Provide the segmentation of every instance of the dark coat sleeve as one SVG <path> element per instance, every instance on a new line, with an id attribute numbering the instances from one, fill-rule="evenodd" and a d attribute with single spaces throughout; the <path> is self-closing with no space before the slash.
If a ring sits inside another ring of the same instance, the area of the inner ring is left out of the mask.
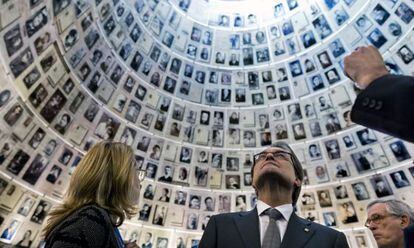
<path id="1" fill-rule="evenodd" d="M 204 232 L 199 244 L 199 248 L 214 248 L 217 246 L 216 243 L 217 236 L 216 232 L 217 232 L 215 216 L 212 216 L 209 221 Z"/>
<path id="2" fill-rule="evenodd" d="M 358 95 L 351 112 L 351 118 L 353 122 L 384 133 L 412 142 L 414 142 L 414 77 L 397 75 L 386 75 L 374 81 L 364 90 Z"/>

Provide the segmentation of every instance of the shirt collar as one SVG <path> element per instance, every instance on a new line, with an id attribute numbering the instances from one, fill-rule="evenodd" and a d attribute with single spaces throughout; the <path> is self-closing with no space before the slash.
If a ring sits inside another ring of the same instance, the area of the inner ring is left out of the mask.
<path id="1" fill-rule="evenodd" d="M 288 221 L 293 212 L 293 208 L 292 204 L 285 204 L 275 207 L 283 216 L 286 221 Z M 269 208 L 271 208 L 272 207 L 260 200 L 258 200 L 257 203 L 256 207 L 257 207 L 258 216 L 260 217 L 261 214 Z"/>

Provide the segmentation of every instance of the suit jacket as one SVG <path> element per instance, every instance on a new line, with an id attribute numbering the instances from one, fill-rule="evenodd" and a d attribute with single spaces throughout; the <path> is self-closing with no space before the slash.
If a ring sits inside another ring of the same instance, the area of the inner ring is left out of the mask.
<path id="1" fill-rule="evenodd" d="M 404 234 L 405 248 L 413 248 L 414 246 L 414 224 L 411 224 L 411 225 L 404 229 Z"/>
<path id="2" fill-rule="evenodd" d="M 221 214 L 211 217 L 199 245 L 199 248 L 229 248 L 233 247 L 242 248 L 261 248 L 259 220 L 256 208 L 248 212 L 241 212 Z M 281 248 L 299 248 L 303 247 L 310 248 L 314 247 L 317 248 L 344 248 L 349 247 L 346 238 L 344 234 L 335 230 L 307 220 L 299 217 L 293 212 L 288 222 L 286 231 L 282 241 Z"/>
<path id="3" fill-rule="evenodd" d="M 414 77 L 397 75 L 386 75 L 375 80 L 364 90 L 358 95 L 351 112 L 351 118 L 353 122 L 408 141 L 414 142 L 414 113 L 413 103 L 414 95 Z"/>

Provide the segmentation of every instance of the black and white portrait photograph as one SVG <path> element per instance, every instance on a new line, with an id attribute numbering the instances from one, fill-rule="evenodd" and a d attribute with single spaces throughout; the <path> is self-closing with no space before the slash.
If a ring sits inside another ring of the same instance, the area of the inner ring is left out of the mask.
<path id="1" fill-rule="evenodd" d="M 331 227 L 333 227 L 337 225 L 337 220 L 335 212 L 325 212 L 324 214 L 323 212 L 323 217 L 325 225 Z"/>
<path id="2" fill-rule="evenodd" d="M 328 190 L 319 190 L 317 192 L 319 203 L 322 208 L 326 207 L 330 207 L 332 206 L 332 202 L 331 198 L 330 193 Z"/>
<path id="3" fill-rule="evenodd" d="M 344 224 L 348 224 L 358 222 L 358 217 L 353 202 L 349 201 L 349 202 L 338 203 L 337 205 L 339 205 L 337 207 L 339 211 L 338 217 L 341 221 Z"/>
<path id="4" fill-rule="evenodd" d="M 335 177 L 338 178 L 343 178 L 348 177 L 352 174 L 350 174 L 347 162 L 342 162 L 340 161 L 332 165 L 335 169 Z"/>
<path id="5" fill-rule="evenodd" d="M 40 201 L 36 207 L 34 212 L 32 215 L 30 220 L 35 223 L 40 224 L 42 224 L 52 206 L 51 203 L 44 200 L 40 200 Z"/>
<path id="6" fill-rule="evenodd" d="M 186 205 L 187 193 L 187 192 L 179 190 L 177 190 L 175 194 L 175 196 L 174 203 L 178 205 Z"/>
<path id="7" fill-rule="evenodd" d="M 316 204 L 315 197 L 315 196 L 313 192 L 307 192 L 303 193 L 303 194 L 301 198 L 301 201 L 302 205 L 306 206 L 307 207 L 314 208 L 315 202 Z"/>
<path id="8" fill-rule="evenodd" d="M 57 121 L 53 127 L 61 134 L 65 134 L 72 121 L 72 117 L 69 114 L 65 113 L 64 112 L 57 120 Z"/>
<path id="9" fill-rule="evenodd" d="M 389 162 L 382 149 L 383 148 L 381 148 L 377 146 L 373 146 L 373 147 L 360 151 L 361 152 L 352 153 L 351 156 L 356 167 L 359 173 L 360 173 L 377 168 L 381 168 L 389 165 Z"/>
<path id="10" fill-rule="evenodd" d="M 67 99 L 64 95 L 60 90 L 56 90 L 46 103 L 40 112 L 41 116 L 48 122 L 51 123 L 60 111 L 65 104 L 67 100 Z"/>
<path id="11" fill-rule="evenodd" d="M 401 47 L 397 52 L 398 55 L 404 63 L 404 64 L 408 64 L 412 61 L 414 60 L 414 54 L 410 48 L 406 45 L 405 45 Z"/>
<path id="12" fill-rule="evenodd" d="M 155 186 L 154 188 L 153 184 L 148 184 L 145 188 L 143 195 L 144 198 L 149 200 L 153 200 L 155 192 Z"/>
<path id="13" fill-rule="evenodd" d="M 16 103 L 9 109 L 3 117 L 3 120 L 10 126 L 14 126 L 23 114 L 23 110 L 24 112 L 22 105 L 19 104 L 21 103 Z"/>
<path id="14" fill-rule="evenodd" d="M 377 28 L 375 28 L 367 37 L 369 41 L 370 41 L 372 45 L 379 49 L 380 48 L 385 44 L 388 40 L 381 31 Z"/>
<path id="15" fill-rule="evenodd" d="M 21 48 L 22 48 L 24 44 L 23 39 L 21 34 L 20 25 L 16 25 L 13 27 L 8 31 L 4 34 L 4 40 L 7 52 L 9 57 L 10 57 L 14 54 Z"/>
<path id="16" fill-rule="evenodd" d="M 157 190 L 158 191 L 157 194 L 158 196 L 156 198 L 158 201 L 163 202 L 170 202 L 171 195 L 171 191 L 173 191 L 169 188 L 162 187 L 158 187 Z"/>
<path id="17" fill-rule="evenodd" d="M 374 177 L 370 179 L 371 184 L 374 190 L 377 197 L 382 198 L 380 197 L 385 197 L 393 194 L 393 192 L 386 177 L 382 176 L 374 176 Z"/>
<path id="18" fill-rule="evenodd" d="M 397 22 L 395 21 L 393 21 L 388 24 L 388 30 L 391 35 L 395 37 L 400 37 L 402 34 L 403 33 L 401 25 Z"/>
<path id="19" fill-rule="evenodd" d="M 287 106 L 288 113 L 290 118 L 290 121 L 293 122 L 302 119 L 302 114 L 299 103 L 295 103 Z"/>
<path id="20" fill-rule="evenodd" d="M 95 135 L 102 139 L 107 140 L 113 139 L 118 129 L 120 124 L 118 120 L 104 113 L 101 118 L 94 132 Z"/>
<path id="21" fill-rule="evenodd" d="M 290 69 L 290 71 L 292 75 L 292 77 L 296 77 L 302 75 L 303 73 L 301 65 L 299 60 L 297 60 L 295 61 L 289 63 Z"/>
<path id="22" fill-rule="evenodd" d="M 331 179 L 329 179 L 329 175 L 327 169 L 325 165 L 317 165 L 315 168 L 316 181 L 319 183 L 322 183 L 327 182 Z"/>
<path id="23" fill-rule="evenodd" d="M 341 153 L 339 144 L 337 140 L 338 139 L 329 139 L 324 142 L 325 144 L 326 149 L 328 156 L 328 158 L 332 160 L 341 158 Z"/>
<path id="24" fill-rule="evenodd" d="M 321 16 L 315 19 L 312 23 L 316 30 L 316 31 L 321 39 L 323 39 L 329 36 L 333 32 L 327 20 L 324 15 L 321 15 Z"/>
<path id="25" fill-rule="evenodd" d="M 33 160 L 30 165 L 25 172 L 22 177 L 23 180 L 33 185 L 35 185 L 39 178 L 46 168 L 49 162 L 48 158 L 45 157 L 39 154 L 37 154 L 35 158 Z"/>
<path id="26" fill-rule="evenodd" d="M 367 129 L 360 130 L 356 132 L 358 138 L 362 146 L 363 145 L 367 145 L 372 143 L 377 142 L 377 139 L 375 135 L 372 130 L 365 128 Z"/>
<path id="27" fill-rule="evenodd" d="M 406 3 L 402 2 L 398 7 L 395 12 L 396 15 L 399 16 L 402 21 L 407 24 L 411 22 L 414 17 L 414 13 L 413 9 L 409 7 Z"/>
<path id="28" fill-rule="evenodd" d="M 355 23 L 356 28 L 362 33 L 366 33 L 365 32 L 372 27 L 373 23 L 372 22 L 366 15 L 363 15 L 358 18 L 357 19 Z"/>
<path id="29" fill-rule="evenodd" d="M 309 123 L 309 127 L 312 137 L 317 137 L 322 136 L 322 130 L 320 124 L 317 120 L 313 119 L 315 120 L 310 120 Z"/>
<path id="30" fill-rule="evenodd" d="M 292 125 L 293 134 L 295 139 L 295 140 L 299 140 L 306 139 L 306 134 L 305 130 L 304 125 L 303 123 L 299 123 Z"/>
<path id="31" fill-rule="evenodd" d="M 30 37 L 33 35 L 43 27 L 47 24 L 49 16 L 46 6 L 35 13 L 31 18 L 26 21 L 26 24 L 25 24 L 28 36 Z"/>
<path id="32" fill-rule="evenodd" d="M 10 62 L 10 67 L 11 71 L 16 78 L 20 76 L 22 72 L 26 70 L 33 62 L 34 60 L 34 56 L 29 46 L 28 48 L 27 48 L 21 52 L 20 52 L 18 56 Z"/>
<path id="33" fill-rule="evenodd" d="M 359 201 L 370 199 L 370 196 L 366 186 L 364 182 L 360 182 L 352 184 L 352 186 L 356 199 Z"/>
<path id="34" fill-rule="evenodd" d="M 330 134 L 334 133 L 338 131 L 342 128 L 339 120 L 337 115 L 335 113 L 331 113 L 324 116 L 325 126 L 326 129 L 328 134 Z"/>
<path id="35" fill-rule="evenodd" d="M 276 138 L 281 140 L 286 139 L 288 138 L 288 134 L 287 125 L 283 123 L 282 125 L 282 123 L 278 123 L 278 125 L 277 123 L 275 127 L 276 133 Z"/>
<path id="36" fill-rule="evenodd" d="M 301 37 L 303 45 L 306 48 L 308 48 L 316 43 L 316 40 L 312 31 L 308 31 L 308 32 L 303 33 Z"/>
<path id="37" fill-rule="evenodd" d="M 168 165 L 165 165 L 163 169 L 163 173 L 158 179 L 159 181 L 166 182 L 172 182 L 173 178 L 173 167 Z"/>
<path id="38" fill-rule="evenodd" d="M 330 67 L 332 64 L 332 62 L 330 57 L 327 51 L 325 51 L 317 55 L 317 57 L 322 68 L 325 68 L 323 69 Z"/>
<path id="39" fill-rule="evenodd" d="M 192 154 L 192 149 L 190 149 L 192 148 L 182 147 L 180 155 L 180 162 L 186 163 L 190 163 L 191 162 Z"/>
<path id="40" fill-rule="evenodd" d="M 151 212 L 152 206 L 147 203 L 144 203 L 138 213 L 139 215 L 138 214 L 138 219 L 142 221 L 148 221 L 149 219 L 150 214 Z"/>
<path id="41" fill-rule="evenodd" d="M 371 13 L 371 17 L 380 25 L 383 25 L 388 18 L 390 17 L 390 13 L 383 8 L 379 3 L 378 5 L 376 5 L 374 9 L 373 9 Z"/>
<path id="42" fill-rule="evenodd" d="M 335 192 L 336 199 L 344 199 L 348 198 L 348 193 L 347 189 L 345 185 L 339 185 L 334 188 L 334 194 Z"/>
<path id="43" fill-rule="evenodd" d="M 334 11 L 334 16 L 336 24 L 339 26 L 343 25 L 349 18 L 349 14 L 343 9 L 345 8 L 340 8 Z"/>
<path id="44" fill-rule="evenodd" d="M 396 188 L 401 188 L 410 186 L 411 184 L 408 180 L 404 172 L 405 171 L 399 170 L 401 171 L 397 171 L 390 174 L 390 176 Z"/>
<path id="45" fill-rule="evenodd" d="M 313 143 L 315 144 L 310 144 L 308 147 L 308 153 L 311 160 L 315 160 L 322 159 L 322 154 L 320 150 L 319 144 L 317 143 Z"/>
<path id="46" fill-rule="evenodd" d="M 30 159 L 31 158 L 30 155 L 21 149 L 19 149 L 12 158 L 7 167 L 7 170 L 15 175 L 18 175 L 26 164 Z"/>
<path id="47" fill-rule="evenodd" d="M 139 114 L 141 110 L 141 105 L 140 105 L 136 102 L 132 100 L 131 100 L 128 105 L 127 109 L 125 113 L 125 119 L 133 123 L 135 123 L 137 120 Z"/>
<path id="48" fill-rule="evenodd" d="M 6 105 L 11 98 L 11 91 L 7 89 L 0 91 L 0 108 L 1 108 Z"/>
<path id="49" fill-rule="evenodd" d="M 55 165 L 52 165 L 54 166 L 50 169 L 49 173 L 46 178 L 46 181 L 50 182 L 51 184 L 55 184 L 62 172 L 62 170 L 59 166 Z"/>
<path id="50" fill-rule="evenodd" d="M 226 175 L 225 178 L 226 185 L 226 189 L 240 189 L 240 176 L 238 175 Z"/>
<path id="51" fill-rule="evenodd" d="M 21 215 L 23 216 L 27 216 L 32 209 L 34 205 L 36 200 L 32 197 L 30 196 L 26 196 L 19 207 L 17 212 Z"/>
<path id="52" fill-rule="evenodd" d="M 330 85 L 331 85 L 335 83 L 340 81 L 341 79 L 341 78 L 336 68 L 333 68 L 329 70 L 324 73 L 327 80 L 329 84 Z"/>
<path id="53" fill-rule="evenodd" d="M 167 214 L 167 207 L 160 205 L 156 205 L 155 208 L 153 216 L 152 224 L 157 225 L 164 226 L 166 220 Z"/>
<path id="54" fill-rule="evenodd" d="M 395 157 L 395 159 L 399 162 L 406 160 L 411 158 L 411 156 L 408 152 L 406 147 L 402 141 L 396 141 L 394 142 L 389 144 L 389 146 L 392 152 Z"/>
<path id="55" fill-rule="evenodd" d="M 324 82 L 321 76 L 318 74 L 319 75 L 315 75 L 309 78 L 309 80 L 308 80 L 310 88 L 314 91 L 316 91 L 325 88 Z"/>
<path id="56" fill-rule="evenodd" d="M 31 138 L 28 143 L 33 149 L 37 149 L 46 135 L 46 133 L 42 128 L 38 128 Z"/>
<path id="57" fill-rule="evenodd" d="M 53 0 L 53 12 L 55 16 L 59 15 L 64 9 L 70 5 L 70 1 L 64 0 Z"/>

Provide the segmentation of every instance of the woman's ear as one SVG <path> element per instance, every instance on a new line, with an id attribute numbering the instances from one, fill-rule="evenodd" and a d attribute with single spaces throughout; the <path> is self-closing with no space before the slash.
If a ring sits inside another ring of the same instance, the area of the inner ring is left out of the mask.
<path id="1" fill-rule="evenodd" d="M 302 181 L 300 179 L 296 178 L 294 182 L 294 185 L 298 187 L 300 187 L 302 183 Z"/>

